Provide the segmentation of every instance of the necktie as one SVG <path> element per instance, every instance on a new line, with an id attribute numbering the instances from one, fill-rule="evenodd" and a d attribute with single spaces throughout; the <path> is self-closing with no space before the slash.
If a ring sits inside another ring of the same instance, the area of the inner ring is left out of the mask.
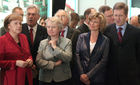
<path id="1" fill-rule="evenodd" d="M 119 32 L 118 30 L 118 38 L 121 43 L 122 41 L 122 31 L 121 33 L 122 29 L 123 28 L 118 28 Z"/>
<path id="2" fill-rule="evenodd" d="M 31 27 L 30 32 L 30 36 L 31 42 L 33 45 L 33 29 Z"/>
<path id="3" fill-rule="evenodd" d="M 61 31 L 61 36 L 64 37 L 64 30 Z"/>

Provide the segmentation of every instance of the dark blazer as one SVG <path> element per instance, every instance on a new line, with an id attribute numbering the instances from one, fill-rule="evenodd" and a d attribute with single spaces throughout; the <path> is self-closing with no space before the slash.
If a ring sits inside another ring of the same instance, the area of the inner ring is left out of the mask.
<path id="1" fill-rule="evenodd" d="M 82 25 L 77 28 L 80 32 L 81 33 L 85 33 L 90 31 L 88 26 L 84 23 Z"/>
<path id="2" fill-rule="evenodd" d="M 0 36 L 4 35 L 6 32 L 4 27 L 1 27 L 0 30 Z"/>
<path id="3" fill-rule="evenodd" d="M 68 31 L 66 37 L 66 38 L 71 39 L 72 39 L 73 34 L 74 30 L 68 26 Z"/>
<path id="4" fill-rule="evenodd" d="M 27 23 L 26 23 L 22 25 L 22 33 L 23 33 L 27 36 L 30 47 L 31 53 L 33 57 L 34 63 L 35 63 L 37 52 L 39 45 L 40 41 L 46 38 L 47 38 L 48 35 L 47 34 L 46 28 L 43 27 L 39 25 L 37 25 L 37 29 L 35 39 L 32 46 L 32 43 L 31 45 L 30 33 L 29 32 Z"/>
<path id="5" fill-rule="evenodd" d="M 134 27 L 131 25 L 127 24 L 127 26 L 123 37 L 122 38 L 122 43 L 119 42 L 117 32 L 116 26 L 117 25 L 113 24 L 109 26 L 108 26 L 105 31 L 104 33 L 110 40 L 110 53 L 108 67 L 108 81 L 107 85 L 140 85 L 140 75 L 139 77 L 140 71 L 140 39 L 140 29 L 138 29 Z"/>
<path id="6" fill-rule="evenodd" d="M 95 85 L 97 84 L 101 85 L 105 85 L 105 81 L 106 67 L 107 62 L 108 58 L 109 46 L 109 39 L 100 33 L 99 33 L 97 41 L 93 50 L 91 54 L 90 53 L 90 32 L 88 33 L 84 33 L 80 35 L 79 36 L 77 43 L 76 50 L 76 55 L 78 68 L 80 75 L 83 74 L 83 73 L 88 75 L 88 76 L 91 81 L 91 85 Z"/>
<path id="7" fill-rule="evenodd" d="M 20 47 L 11 36 L 9 33 L 8 31 L 6 34 L 0 37 L 0 46 L 1 44 L 0 51 L 0 66 L 2 73 L 3 77 L 1 77 L 5 80 L 1 81 L 5 83 L 1 85 L 25 85 L 25 79 L 27 75 L 28 79 L 27 77 L 29 84 L 27 85 L 33 85 L 32 78 L 32 72 L 31 68 L 26 67 L 26 68 L 17 67 L 16 64 L 16 60 L 21 60 L 26 61 L 28 59 L 32 59 L 27 38 L 24 34 L 19 34 Z"/>

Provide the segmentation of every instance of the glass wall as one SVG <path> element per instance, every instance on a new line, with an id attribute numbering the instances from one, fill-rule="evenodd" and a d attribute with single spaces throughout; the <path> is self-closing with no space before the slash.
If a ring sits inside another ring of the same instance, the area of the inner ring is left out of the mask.
<path id="1" fill-rule="evenodd" d="M 0 18 L 0 27 L 4 26 L 3 25 L 3 21 L 5 17 L 11 13 L 13 8 L 19 6 L 17 7 L 21 7 L 23 9 L 24 13 L 24 17 L 23 21 L 24 23 L 26 19 L 25 18 L 26 14 L 25 16 L 26 12 L 27 5 L 28 6 L 32 4 L 35 4 L 39 7 L 40 11 L 40 16 L 42 17 L 43 16 L 47 16 L 47 12 L 48 0 L 0 0 L 0 16 L 3 16 L 1 17 Z"/>

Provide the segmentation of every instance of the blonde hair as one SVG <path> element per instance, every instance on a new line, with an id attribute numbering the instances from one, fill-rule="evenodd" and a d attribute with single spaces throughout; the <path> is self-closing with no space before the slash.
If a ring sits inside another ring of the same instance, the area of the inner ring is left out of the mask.
<path id="1" fill-rule="evenodd" d="M 63 25 L 62 21 L 57 17 L 56 16 L 48 18 L 45 22 L 46 22 L 46 27 L 48 23 L 48 21 L 52 22 L 52 23 L 57 25 L 60 31 L 61 30 L 63 29 Z"/>
<path id="2" fill-rule="evenodd" d="M 95 14 L 91 13 L 88 18 L 89 22 L 93 19 L 98 18 L 100 21 L 100 27 L 99 28 L 100 32 L 104 32 L 106 25 L 106 20 L 103 14 L 98 12 L 94 13 Z"/>
<path id="3" fill-rule="evenodd" d="M 4 20 L 4 26 L 6 31 L 8 31 L 8 24 L 10 24 L 10 22 L 14 20 L 18 20 L 22 21 L 23 19 L 21 15 L 13 13 L 13 14 L 8 15 Z"/>

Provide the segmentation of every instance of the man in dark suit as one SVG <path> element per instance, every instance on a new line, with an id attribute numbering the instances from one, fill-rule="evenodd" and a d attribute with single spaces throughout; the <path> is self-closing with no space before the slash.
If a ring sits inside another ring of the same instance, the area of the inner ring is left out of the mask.
<path id="1" fill-rule="evenodd" d="M 37 75 L 38 73 L 35 62 L 38 49 L 40 41 L 46 38 L 47 37 L 47 33 L 46 29 L 38 24 L 37 23 L 38 20 L 40 16 L 39 15 L 39 10 L 37 6 L 35 5 L 30 5 L 29 7 L 28 5 L 26 17 L 27 21 L 27 23 L 23 24 L 22 27 L 22 33 L 23 33 L 27 36 L 30 47 L 31 52 L 33 59 L 34 64 L 32 68 L 33 70 L 33 75 L 34 79 L 33 83 L 35 83 L 32 85 L 38 85 L 38 79 Z"/>
<path id="2" fill-rule="evenodd" d="M 61 19 L 62 22 L 64 27 L 62 30 L 62 32 L 60 34 L 61 36 L 71 39 L 71 38 L 73 34 L 73 31 L 75 31 L 68 26 L 69 20 L 69 16 L 68 14 L 65 10 L 61 9 L 60 9 L 56 12 L 55 16 Z"/>
<path id="3" fill-rule="evenodd" d="M 140 30 L 127 23 L 126 20 L 128 12 L 128 7 L 125 3 L 121 2 L 119 2 L 114 5 L 113 9 L 114 21 L 116 23 L 109 26 L 108 26 L 104 33 L 106 36 L 110 38 L 110 53 L 108 65 L 107 83 L 107 85 L 140 85 L 140 37 Z"/>
<path id="4" fill-rule="evenodd" d="M 89 32 L 90 31 L 88 25 L 88 18 L 89 14 L 97 12 L 95 11 L 97 10 L 93 8 L 89 8 L 85 10 L 84 15 L 85 20 L 83 24 L 77 28 L 80 32 L 81 33 Z"/>
<path id="5" fill-rule="evenodd" d="M 74 78 L 75 68 L 74 70 L 75 59 L 75 55 L 74 54 L 76 50 L 76 44 L 78 36 L 80 33 L 80 32 L 76 30 L 71 28 L 67 25 L 69 25 L 69 17 L 68 13 L 64 10 L 61 9 L 57 11 L 55 15 L 55 16 L 60 18 L 63 24 L 64 28 L 63 30 L 62 28 L 62 33 L 61 31 L 60 35 L 65 37 L 71 39 L 72 43 L 72 52 L 73 54 L 72 59 L 70 63 L 71 68 L 72 72 L 72 80 L 71 85 L 77 85 L 74 80 L 77 78 L 75 76 Z"/>

